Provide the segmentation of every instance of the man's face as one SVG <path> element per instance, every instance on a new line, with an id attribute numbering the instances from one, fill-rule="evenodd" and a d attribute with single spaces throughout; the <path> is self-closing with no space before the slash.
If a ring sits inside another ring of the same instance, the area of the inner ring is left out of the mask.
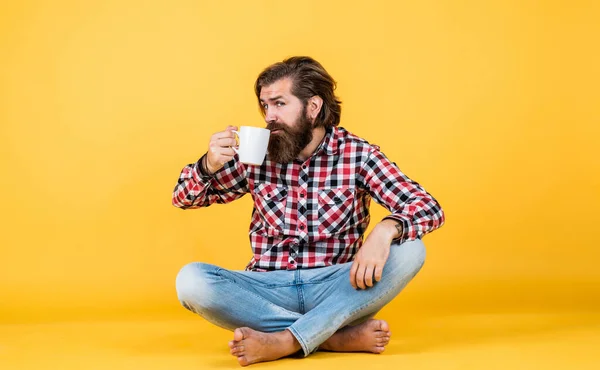
<path id="1" fill-rule="evenodd" d="M 267 124 L 267 129 L 271 129 L 271 135 L 268 148 L 268 156 L 270 160 L 280 163 L 287 163 L 297 158 L 300 152 L 309 144 L 312 139 L 312 121 L 307 117 L 306 109 L 301 100 L 296 97 L 291 93 L 292 82 L 288 77 L 275 82 L 272 84 L 261 89 L 260 98 Z"/>

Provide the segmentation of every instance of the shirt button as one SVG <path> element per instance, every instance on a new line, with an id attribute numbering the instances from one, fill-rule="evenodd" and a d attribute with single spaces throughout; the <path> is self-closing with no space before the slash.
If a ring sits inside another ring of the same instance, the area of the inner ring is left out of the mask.
<path id="1" fill-rule="evenodd" d="M 300 229 L 303 230 L 304 230 L 305 226 L 304 228 L 304 225 L 300 225 Z"/>
<path id="2" fill-rule="evenodd" d="M 301 168 L 306 169 L 307 166 L 305 164 L 301 166 L 303 167 Z"/>
<path id="3" fill-rule="evenodd" d="M 300 197 L 303 198 L 304 198 L 305 194 L 304 193 L 300 193 Z"/>

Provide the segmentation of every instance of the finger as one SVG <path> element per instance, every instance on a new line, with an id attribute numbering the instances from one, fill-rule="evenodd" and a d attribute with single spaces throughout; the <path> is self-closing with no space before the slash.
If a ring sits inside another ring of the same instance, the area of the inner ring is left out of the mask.
<path id="1" fill-rule="evenodd" d="M 223 147 L 227 147 L 236 146 L 237 144 L 237 142 L 235 138 L 225 137 L 221 138 L 218 138 L 217 141 L 218 146 Z"/>
<path id="2" fill-rule="evenodd" d="M 230 147 L 228 147 L 222 149 L 221 154 L 222 156 L 226 157 L 226 162 L 232 159 L 235 154 L 236 154 L 234 150 Z"/>
<path id="3" fill-rule="evenodd" d="M 235 132 L 234 134 L 230 129 L 213 134 L 212 139 L 216 141 L 217 140 L 223 138 L 235 138 Z"/>
<path id="4" fill-rule="evenodd" d="M 375 268 L 374 277 L 376 282 L 378 282 L 381 280 L 382 276 L 383 268 L 383 264 L 377 264 Z"/>
<path id="5" fill-rule="evenodd" d="M 232 157 L 235 153 L 235 151 L 231 148 L 233 147 L 237 148 L 239 146 L 237 145 L 229 145 L 225 146 L 215 145 L 211 145 L 209 149 L 210 149 L 210 153 L 212 154 L 213 158 L 218 158 L 221 156 L 230 156 Z"/>
<path id="6" fill-rule="evenodd" d="M 373 274 L 374 266 L 370 264 L 365 269 L 365 273 L 364 277 L 365 283 L 366 286 L 371 287 L 373 286 Z"/>
<path id="7" fill-rule="evenodd" d="M 237 126 L 229 125 L 227 128 L 227 130 L 236 130 L 237 132 L 238 128 Z"/>
<path id="8" fill-rule="evenodd" d="M 364 283 L 365 267 L 362 265 L 360 265 L 357 271 L 356 276 L 356 282 L 357 286 L 361 289 L 366 289 L 365 282 Z"/>
<path id="9" fill-rule="evenodd" d="M 358 267 L 358 262 L 355 260 L 352 265 L 351 267 L 350 274 L 350 282 L 353 288 L 356 289 L 357 289 L 356 280 L 356 274 Z"/>

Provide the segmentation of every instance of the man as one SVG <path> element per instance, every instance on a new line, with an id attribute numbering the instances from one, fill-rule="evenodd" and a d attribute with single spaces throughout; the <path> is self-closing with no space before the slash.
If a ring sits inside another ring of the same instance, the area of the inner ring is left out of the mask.
<path id="1" fill-rule="evenodd" d="M 250 193 L 254 202 L 249 232 L 253 256 L 244 271 L 232 271 L 204 263 L 191 263 L 182 268 L 176 279 L 178 297 L 183 306 L 216 325 L 234 331 L 233 341 L 229 342 L 230 351 L 242 366 L 281 358 L 301 351 L 306 356 L 319 349 L 346 352 L 357 351 L 382 353 L 392 334 L 386 321 L 373 319 L 374 315 L 395 297 L 418 272 L 424 263 L 425 251 L 421 237 L 443 225 L 445 217 L 439 203 L 417 183 L 410 179 L 375 146 L 339 127 L 341 103 L 334 94 L 335 81 L 318 62 L 308 57 L 293 57 L 264 69 L 255 82 L 255 92 L 271 135 L 265 162 L 259 166 L 242 164 L 232 147 L 236 145 L 233 125 L 211 137 L 208 151 L 198 161 L 183 168 L 172 197 L 173 205 L 183 209 L 206 207 L 215 203 L 227 203 Z M 369 207 L 371 198 L 392 212 L 375 226 L 364 241 L 363 235 L 370 222 Z"/>

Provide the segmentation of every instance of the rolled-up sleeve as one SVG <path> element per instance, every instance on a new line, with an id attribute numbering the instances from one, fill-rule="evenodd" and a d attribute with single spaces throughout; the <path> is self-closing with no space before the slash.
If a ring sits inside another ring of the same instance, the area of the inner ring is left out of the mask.
<path id="1" fill-rule="evenodd" d="M 441 227 L 445 222 L 445 214 L 437 200 L 418 183 L 407 176 L 375 146 L 371 146 L 369 153 L 365 159 L 360 173 L 368 192 L 375 201 L 389 210 L 391 214 L 383 219 L 393 219 L 402 224 L 402 234 L 396 238 L 393 242 L 403 242 L 411 240 L 420 239 L 425 235 Z"/>
<path id="2" fill-rule="evenodd" d="M 207 176 L 202 173 L 200 166 L 200 162 L 202 158 L 195 163 L 189 164 L 182 169 L 175 187 L 172 194 L 172 202 L 173 206 L 183 209 L 191 209 L 203 207 L 207 207 L 215 203 L 221 204 L 228 203 L 244 196 L 249 190 L 246 175 L 246 170 L 243 164 L 235 158 L 228 162 L 222 168 L 213 175 Z"/>

